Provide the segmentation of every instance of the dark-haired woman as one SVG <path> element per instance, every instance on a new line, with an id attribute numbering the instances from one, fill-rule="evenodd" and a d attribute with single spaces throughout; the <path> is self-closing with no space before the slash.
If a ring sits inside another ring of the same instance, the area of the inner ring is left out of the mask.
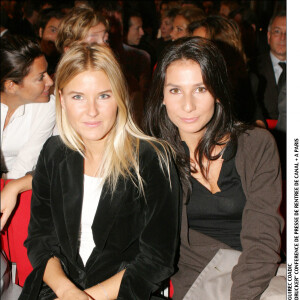
<path id="1" fill-rule="evenodd" d="M 235 121 L 232 115 L 232 103 L 224 58 L 212 42 L 201 38 L 185 38 L 177 41 L 164 53 L 155 71 L 151 90 L 149 95 L 146 127 L 149 133 L 170 143 L 176 151 L 176 160 L 184 190 L 185 204 L 183 208 L 179 270 L 172 280 L 174 287 L 174 299 L 182 299 L 199 276 L 213 258 L 224 254 L 221 249 L 231 249 L 232 259 L 236 260 L 229 272 L 228 293 L 221 291 L 221 295 L 213 296 L 218 290 L 218 280 L 213 281 L 211 299 L 258 299 L 267 287 L 271 279 L 275 275 L 279 262 L 280 238 L 283 222 L 278 210 L 281 199 L 281 172 L 277 148 L 273 138 L 265 129 L 251 128 Z M 199 290 L 196 298 L 191 297 L 187 299 L 209 299 L 201 296 L 204 291 Z M 241 253 L 237 262 L 237 254 Z"/>
<path id="2" fill-rule="evenodd" d="M 6 184 L 4 188 L 1 192 L 1 229 L 2 229 L 15 206 L 18 194 L 24 191 L 31 189 L 32 177 L 30 173 L 34 168 L 41 149 L 45 141 L 52 133 L 53 128 L 55 124 L 55 107 L 54 100 L 49 101 L 49 89 L 53 84 L 53 82 L 47 73 L 47 63 L 44 56 L 36 42 L 19 36 L 12 36 L 1 39 L 0 59 L 1 63 L 1 155 L 3 159 L 1 166 L 2 179 L 14 179 Z M 3 169 L 5 164 L 5 173 Z"/>

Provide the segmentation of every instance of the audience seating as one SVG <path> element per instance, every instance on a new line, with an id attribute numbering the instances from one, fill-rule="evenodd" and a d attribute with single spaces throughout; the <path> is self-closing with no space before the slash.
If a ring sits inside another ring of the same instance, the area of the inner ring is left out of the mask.
<path id="1" fill-rule="evenodd" d="M 24 284 L 26 278 L 32 270 L 32 267 L 27 256 L 27 250 L 23 244 L 27 237 L 28 231 L 28 227 L 30 216 L 30 207 L 32 191 L 30 190 L 19 195 L 17 205 L 11 217 L 8 221 L 4 229 L 1 233 L 1 241 L 2 249 L 10 262 L 16 263 L 16 284 L 18 284 L 22 287 Z M 1 190 L 3 189 L 5 180 L 1 179 Z"/>

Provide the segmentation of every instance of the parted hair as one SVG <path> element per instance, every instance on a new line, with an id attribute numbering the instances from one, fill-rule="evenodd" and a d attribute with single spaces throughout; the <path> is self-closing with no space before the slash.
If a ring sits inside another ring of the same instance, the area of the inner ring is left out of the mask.
<path id="1" fill-rule="evenodd" d="M 118 63 L 113 53 L 109 47 L 105 45 L 89 45 L 84 43 L 73 46 L 64 54 L 57 67 L 55 87 L 56 91 L 56 114 L 57 124 L 62 141 L 71 149 L 77 151 L 83 156 L 85 156 L 85 145 L 79 134 L 72 128 L 61 105 L 60 97 L 60 93 L 67 84 L 77 75 L 88 70 L 104 72 L 108 78 L 111 85 L 111 89 L 118 106 L 116 121 L 113 127 L 107 136 L 106 145 L 99 169 L 98 175 L 104 179 L 102 182 L 108 181 L 110 187 L 114 191 L 117 181 L 120 176 L 124 177 L 129 176 L 138 187 L 140 192 L 143 192 L 143 180 L 140 175 L 139 168 L 139 144 L 140 140 L 144 140 L 150 143 L 157 153 L 161 169 L 169 174 L 169 148 L 166 143 L 158 141 L 157 139 L 145 135 L 134 123 L 129 111 L 129 97 L 128 90 L 124 76 Z"/>
<path id="2" fill-rule="evenodd" d="M 206 127 L 206 131 L 196 147 L 194 155 L 204 177 L 207 178 L 208 168 L 202 164 L 204 156 L 209 160 L 217 160 L 222 154 L 224 149 L 215 155 L 212 154 L 214 149 L 217 145 L 224 145 L 229 138 L 233 146 L 233 154 L 235 154 L 237 147 L 237 138 L 240 132 L 245 130 L 242 124 L 235 121 L 232 112 L 232 100 L 225 60 L 220 52 L 213 42 L 203 38 L 197 37 L 185 37 L 177 40 L 169 47 L 165 49 L 156 67 L 147 101 L 147 113 L 145 123 L 145 129 L 148 134 L 165 140 L 174 148 L 176 155 L 176 162 L 183 185 L 190 187 L 190 163 L 189 158 L 185 153 L 181 140 L 178 129 L 171 121 L 168 116 L 165 105 L 163 105 L 165 79 L 167 68 L 174 62 L 180 60 L 192 60 L 199 64 L 201 71 L 204 84 L 215 100 L 215 110 L 212 118 Z"/>
<path id="3" fill-rule="evenodd" d="M 4 92 L 4 85 L 5 81 L 10 80 L 17 84 L 22 83 L 23 79 L 27 76 L 33 63 L 35 59 L 43 55 L 38 43 L 32 39 L 20 36 L 9 35 L 1 39 L 0 54 L 0 59 L 1 63 L 0 65 L 1 87 L 1 92 Z"/>
<path id="4" fill-rule="evenodd" d="M 88 31 L 91 27 L 95 26 L 100 23 L 104 24 L 107 30 L 109 25 L 107 21 L 101 14 L 90 8 L 84 7 L 75 7 L 63 18 L 58 29 L 58 32 L 56 40 L 56 46 L 59 51 L 63 53 L 65 47 L 70 47 L 74 43 L 83 40 L 87 35 Z"/>

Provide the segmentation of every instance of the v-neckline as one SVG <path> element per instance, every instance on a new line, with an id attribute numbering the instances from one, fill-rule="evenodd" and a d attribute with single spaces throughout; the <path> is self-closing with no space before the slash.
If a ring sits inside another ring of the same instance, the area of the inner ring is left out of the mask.
<path id="1" fill-rule="evenodd" d="M 220 178 L 222 178 L 222 173 L 224 169 L 224 162 L 226 161 L 227 155 L 228 150 L 229 152 L 230 146 L 230 140 L 226 145 L 223 153 L 221 157 L 222 161 L 223 159 L 222 164 L 219 173 L 218 178 L 216 183 L 219 190 L 214 193 L 207 187 L 201 182 L 191 174 L 192 179 L 193 179 L 203 187 L 206 191 L 212 195 L 215 195 L 221 192 L 222 192 L 219 182 L 220 182 Z M 184 147 L 187 152 L 187 153 L 190 158 L 190 152 L 188 147 L 186 143 L 183 140 Z"/>

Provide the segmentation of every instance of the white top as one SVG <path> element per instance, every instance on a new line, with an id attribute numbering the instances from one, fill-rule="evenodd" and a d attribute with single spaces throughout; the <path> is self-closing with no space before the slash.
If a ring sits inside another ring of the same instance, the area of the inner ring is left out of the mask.
<path id="1" fill-rule="evenodd" d="M 50 98 L 50 101 L 46 103 L 32 103 L 20 106 L 16 110 L 13 114 L 4 130 L 3 130 L 8 108 L 5 104 L 1 103 L 1 149 L 6 167 L 8 171 L 6 174 L 6 178 L 11 179 L 16 179 L 24 176 L 28 172 L 34 170 L 39 154 L 44 143 L 52 134 L 53 129 L 55 125 L 55 100 Z"/>
<path id="2" fill-rule="evenodd" d="M 101 184 L 102 178 L 96 177 L 91 177 L 84 174 L 84 190 L 82 210 L 81 219 L 81 227 L 79 239 L 80 246 L 79 247 L 79 253 L 83 261 L 84 265 L 85 265 L 92 251 L 95 246 L 92 230 L 92 226 L 100 198 L 101 193 L 102 189 L 102 185 Z"/>
<path id="3" fill-rule="evenodd" d="M 286 60 L 284 61 L 279 60 L 276 56 L 271 53 L 273 52 L 270 52 L 270 55 L 273 67 L 275 77 L 276 81 L 276 84 L 278 84 L 278 81 L 280 76 L 282 72 L 282 68 L 279 64 L 279 62 L 285 62 L 286 64 Z"/>

